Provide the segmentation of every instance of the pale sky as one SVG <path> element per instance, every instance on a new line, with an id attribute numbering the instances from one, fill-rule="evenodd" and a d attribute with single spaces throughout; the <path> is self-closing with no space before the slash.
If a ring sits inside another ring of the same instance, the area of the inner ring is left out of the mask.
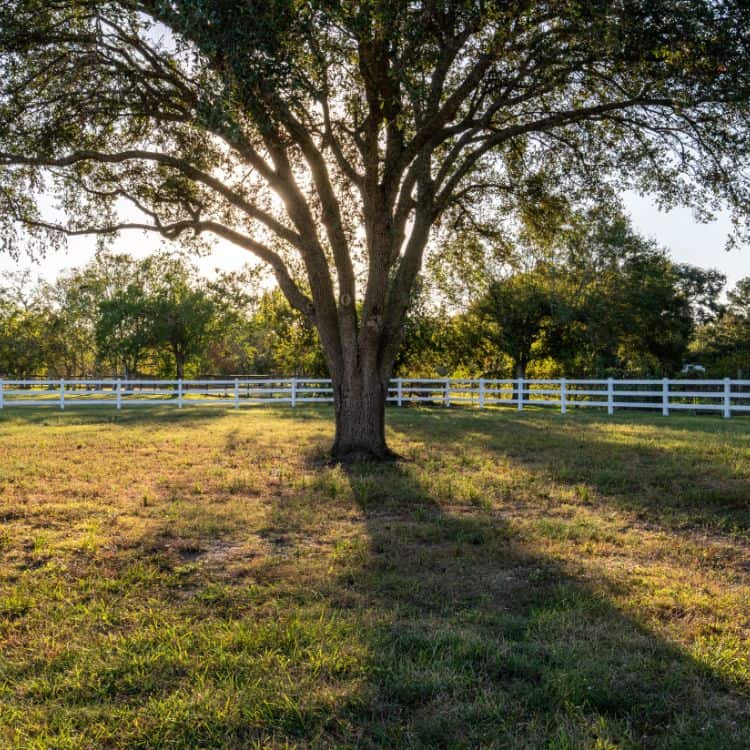
<path id="1" fill-rule="evenodd" d="M 727 277 L 729 288 L 741 277 L 750 276 L 750 248 L 741 248 L 728 252 L 723 249 L 730 225 L 728 217 L 720 216 L 718 220 L 708 224 L 697 223 L 690 209 L 676 209 L 666 213 L 660 211 L 651 199 L 628 194 L 624 202 L 631 215 L 634 228 L 642 234 L 651 237 L 670 251 L 672 257 L 677 261 L 721 270 Z M 70 238 L 68 252 L 52 253 L 36 264 L 23 257 L 17 264 L 7 256 L 0 256 L 0 270 L 31 267 L 33 273 L 52 281 L 62 270 L 85 264 L 94 254 L 96 241 L 92 238 Z M 217 242 L 214 252 L 210 256 L 197 259 L 197 265 L 209 276 L 215 267 L 224 270 L 240 269 L 246 262 L 254 262 L 250 253 L 225 242 Z M 160 246 L 160 240 L 155 235 L 132 231 L 122 234 L 115 242 L 115 249 L 138 256 L 146 255 Z"/>
<path id="2" fill-rule="evenodd" d="M 666 247 L 674 260 L 706 268 L 717 268 L 726 275 L 728 287 L 732 287 L 739 279 L 750 275 L 750 247 L 741 247 L 728 252 L 723 248 L 731 227 L 728 215 L 721 215 L 718 220 L 707 224 L 697 222 L 689 208 L 680 208 L 664 213 L 657 208 L 652 199 L 634 194 L 627 194 L 625 200 L 634 228 L 643 235 L 653 238 L 662 246 Z"/>

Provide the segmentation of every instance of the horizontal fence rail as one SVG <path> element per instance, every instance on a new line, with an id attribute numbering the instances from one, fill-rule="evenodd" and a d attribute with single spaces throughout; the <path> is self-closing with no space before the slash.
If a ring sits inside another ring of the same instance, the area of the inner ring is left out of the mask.
<path id="1" fill-rule="evenodd" d="M 674 411 L 717 412 L 728 418 L 736 414 L 750 413 L 750 380 L 626 379 L 455 379 L 396 378 L 390 382 L 387 398 L 389 403 L 400 407 L 408 404 L 458 405 L 482 408 L 507 406 L 522 410 L 527 407 L 558 407 L 563 414 L 574 407 L 598 407 L 612 414 L 615 409 L 657 410 L 666 416 Z M 180 407 L 192 405 L 215 405 L 238 408 L 247 405 L 269 404 L 294 406 L 311 403 L 333 403 L 333 390 L 331 380 L 296 378 L 270 379 L 235 378 L 223 380 L 81 379 L 40 380 L 36 379 L 16 380 L 0 379 L 0 407 L 52 406 L 61 409 L 86 405 L 111 406 L 119 410 L 127 406 L 172 405 Z"/>

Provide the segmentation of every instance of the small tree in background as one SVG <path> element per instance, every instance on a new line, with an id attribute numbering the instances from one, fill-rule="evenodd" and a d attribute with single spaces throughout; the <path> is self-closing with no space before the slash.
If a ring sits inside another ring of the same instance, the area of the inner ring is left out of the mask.
<path id="1" fill-rule="evenodd" d="M 535 356 L 534 345 L 539 342 L 544 325 L 548 322 L 552 314 L 551 290 L 545 286 L 545 277 L 540 273 L 529 272 L 517 274 L 491 283 L 486 293 L 476 305 L 473 311 L 477 317 L 478 333 L 486 343 L 492 362 L 492 353 L 502 353 L 510 359 L 515 378 L 526 378 L 528 365 Z M 490 365 L 490 373 L 497 375 L 499 369 L 496 361 L 494 365 Z"/>
<path id="2" fill-rule="evenodd" d="M 694 359 L 705 365 L 717 375 L 731 374 L 742 380 L 750 371 L 750 277 L 739 280 L 733 289 L 727 293 L 728 304 L 719 316 L 707 323 L 698 330 L 691 348 Z"/>
<path id="3" fill-rule="evenodd" d="M 328 377 L 325 356 L 315 329 L 307 319 L 291 307 L 286 299 L 279 290 L 273 290 L 262 295 L 248 323 L 248 335 L 254 350 L 253 370 L 285 377 L 289 376 Z"/>
<path id="4" fill-rule="evenodd" d="M 185 264 L 176 259 L 162 259 L 155 260 L 153 283 L 144 301 L 151 326 L 150 335 L 152 345 L 162 357 L 168 354 L 168 361 L 173 365 L 175 376 L 179 379 L 184 378 L 186 364 L 196 360 L 206 348 L 218 313 L 217 306 L 205 287 L 205 283 Z"/>
<path id="5" fill-rule="evenodd" d="M 45 335 L 46 319 L 38 290 L 34 288 L 29 273 L 4 273 L 0 278 L 0 375 L 22 378 L 31 377 L 39 374 L 45 365 L 47 352 Z"/>
<path id="6" fill-rule="evenodd" d="M 170 369 L 175 377 L 184 378 L 187 364 L 198 360 L 207 346 L 219 310 L 204 280 L 200 277 L 196 269 L 182 258 L 165 254 L 156 254 L 134 263 L 132 279 L 127 285 L 99 303 L 96 327 L 96 340 L 101 356 L 118 360 L 123 364 L 125 374 L 137 372 L 140 364 L 148 357 L 161 362 L 160 370 Z"/>

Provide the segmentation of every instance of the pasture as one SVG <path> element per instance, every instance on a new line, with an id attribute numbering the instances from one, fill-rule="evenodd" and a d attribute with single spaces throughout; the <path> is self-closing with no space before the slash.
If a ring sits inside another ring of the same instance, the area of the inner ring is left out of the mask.
<path id="1" fill-rule="evenodd" d="M 326 407 L 238 411 L 199 408 L 122 411 L 92 407 L 69 411 L 5 409 L 0 418 L 0 745 L 4 748 L 170 748 L 704 748 L 714 750 L 750 747 L 750 428 L 747 419 L 617 414 L 409 409 L 389 410 L 389 441 L 406 460 L 393 465 L 330 466 L 324 456 L 332 438 L 332 411 Z"/>

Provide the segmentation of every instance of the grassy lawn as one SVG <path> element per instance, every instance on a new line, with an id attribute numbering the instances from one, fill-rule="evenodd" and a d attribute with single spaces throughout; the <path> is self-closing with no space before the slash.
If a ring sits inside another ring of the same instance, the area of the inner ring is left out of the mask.
<path id="1" fill-rule="evenodd" d="M 322 460 L 332 435 L 330 410 L 133 409 L 122 413 L 96 408 L 66 412 L 5 410 L 0 418 L 0 748 L 556 748 L 750 748 L 750 420 L 572 413 L 406 409 L 389 411 L 391 445 L 408 460 L 389 466 L 330 467 Z"/>

